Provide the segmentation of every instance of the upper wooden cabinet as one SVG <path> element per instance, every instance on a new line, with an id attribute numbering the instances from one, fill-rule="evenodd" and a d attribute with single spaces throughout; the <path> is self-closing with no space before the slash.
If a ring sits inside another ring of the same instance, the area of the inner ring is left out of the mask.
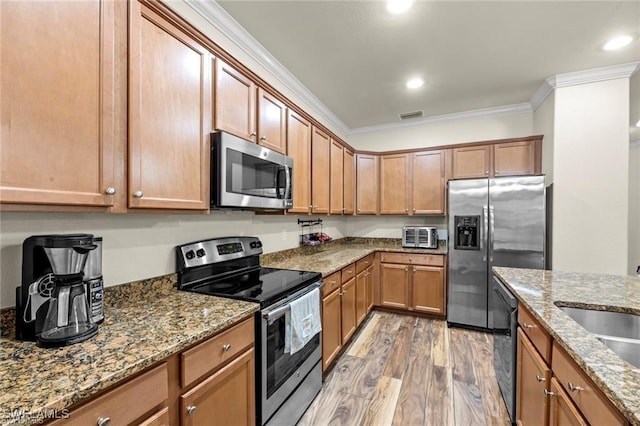
<path id="1" fill-rule="evenodd" d="M 356 213 L 360 215 L 369 214 L 378 214 L 378 192 L 379 178 L 378 155 L 358 154 L 356 156 Z"/>
<path id="2" fill-rule="evenodd" d="M 452 149 L 453 155 L 453 179 L 511 176 L 537 174 L 541 173 L 541 160 L 542 140 L 542 136 L 529 137 L 510 141 L 491 144 L 466 146 Z"/>
<path id="3" fill-rule="evenodd" d="M 330 193 L 330 157 L 331 141 L 329 135 L 314 126 L 312 136 L 312 213 L 329 213 Z"/>
<path id="4" fill-rule="evenodd" d="M 287 211 L 293 213 L 309 213 L 311 204 L 311 143 L 312 127 L 310 122 L 292 110 L 289 110 L 287 121 L 287 155 L 293 158 L 294 163 L 293 172 L 293 207 Z"/>
<path id="5" fill-rule="evenodd" d="M 214 113 L 214 128 L 254 142 L 257 142 L 256 117 L 256 85 L 252 80 L 218 58 L 215 66 Z"/>
<path id="6" fill-rule="evenodd" d="M 409 214 L 409 164 L 410 154 L 395 154 L 393 155 L 380 155 L 380 214 Z"/>
<path id="7" fill-rule="evenodd" d="M 344 186 L 344 148 L 338 141 L 331 139 L 330 162 L 330 214 L 342 214 L 344 210 L 343 190 Z"/>
<path id="8" fill-rule="evenodd" d="M 108 207 L 114 205 L 114 198 L 127 190 L 117 185 L 115 179 L 115 86 L 114 82 L 115 62 L 114 1 L 89 0 L 80 2 L 0 2 L 0 24 L 2 31 L 0 46 L 0 62 L 2 81 L 0 92 L 1 106 L 0 111 L 2 151 L 0 158 L 0 203 L 97 206 Z"/>
<path id="9" fill-rule="evenodd" d="M 211 128 L 211 68 L 212 58 L 207 49 L 179 30 L 163 17 L 137 1 L 130 1 L 129 34 L 129 173 L 128 204 L 133 208 L 209 209 L 209 143 Z"/>
<path id="10" fill-rule="evenodd" d="M 411 207 L 410 214 L 416 215 L 439 214 L 446 214 L 446 203 L 445 199 L 446 187 L 446 179 L 445 175 L 446 163 L 446 150 L 433 150 L 435 151 L 416 152 L 411 155 Z"/>
<path id="11" fill-rule="evenodd" d="M 354 196 L 355 192 L 355 166 L 354 153 L 345 148 L 343 152 L 343 194 L 344 214 L 353 214 L 355 201 Z"/>
<path id="12" fill-rule="evenodd" d="M 284 154 L 287 152 L 286 125 L 287 108 L 285 104 L 263 89 L 259 87 L 258 92 L 258 100 L 259 104 L 258 113 L 258 144 Z"/>

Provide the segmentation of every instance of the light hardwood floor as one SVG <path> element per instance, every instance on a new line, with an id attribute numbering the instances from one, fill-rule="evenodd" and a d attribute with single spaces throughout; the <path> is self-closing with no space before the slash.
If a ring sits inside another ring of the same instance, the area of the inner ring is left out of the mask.
<path id="1" fill-rule="evenodd" d="M 509 425 L 509 418 L 497 384 L 492 365 L 492 336 L 489 334 L 447 327 L 446 321 L 375 311 L 370 317 L 337 362 L 324 383 L 321 391 L 298 424 L 302 426 L 345 425 L 438 425 Z"/>

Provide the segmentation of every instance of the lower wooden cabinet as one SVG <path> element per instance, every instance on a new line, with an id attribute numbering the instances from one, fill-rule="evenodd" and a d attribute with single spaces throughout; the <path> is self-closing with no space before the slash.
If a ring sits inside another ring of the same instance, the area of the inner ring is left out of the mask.
<path id="1" fill-rule="evenodd" d="M 338 288 L 322 299 L 322 350 L 323 370 L 324 372 L 335 359 L 339 353 L 342 347 L 341 316 L 341 302 L 340 289 Z M 327 285 L 325 280 L 325 286 Z"/>
<path id="2" fill-rule="evenodd" d="M 374 303 L 374 271 L 373 273 L 374 266 L 372 265 L 365 270 L 366 288 L 366 309 L 367 315 L 373 309 Z"/>
<path id="3" fill-rule="evenodd" d="M 538 353 L 523 331 L 519 328 L 518 332 L 517 355 L 517 380 L 516 393 L 517 397 L 516 408 L 516 415 L 519 424 L 523 426 L 548 425 L 548 407 L 549 399 L 546 395 L 545 391 L 549 392 L 549 385 L 551 377 L 551 370 Z"/>
<path id="4" fill-rule="evenodd" d="M 367 274 L 366 270 L 359 273 L 356 277 L 356 323 L 358 327 L 366 317 L 367 313 Z"/>
<path id="5" fill-rule="evenodd" d="M 354 277 L 341 286 L 341 313 L 342 335 L 342 343 L 347 342 L 355 332 L 357 327 L 357 310 L 356 279 Z"/>
<path id="6" fill-rule="evenodd" d="M 202 426 L 215 424 L 224 425 L 255 425 L 255 391 L 254 368 L 254 349 L 250 348 L 217 372 L 209 377 L 189 391 L 180 396 L 180 425 L 185 426 Z"/>
<path id="7" fill-rule="evenodd" d="M 588 426 L 587 422 L 574 405 L 567 394 L 559 383 L 556 378 L 552 378 L 550 386 L 551 391 L 550 396 L 549 424 L 553 426 Z"/>
<path id="8" fill-rule="evenodd" d="M 164 408 L 149 417 L 137 426 L 169 426 L 170 424 L 169 415 L 169 411 L 167 407 Z"/>
<path id="9" fill-rule="evenodd" d="M 409 309 L 408 295 L 407 291 L 409 286 L 409 266 L 401 264 L 393 264 L 381 263 L 380 267 L 381 271 L 381 305 L 387 307 L 402 309 Z"/>

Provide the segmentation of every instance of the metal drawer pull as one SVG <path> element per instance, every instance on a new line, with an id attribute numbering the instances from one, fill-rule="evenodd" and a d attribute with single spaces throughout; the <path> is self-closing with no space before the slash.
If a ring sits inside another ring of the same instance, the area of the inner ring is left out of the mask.
<path id="1" fill-rule="evenodd" d="M 133 196 L 136 198 L 142 198 L 143 196 L 143 192 L 139 190 L 133 193 Z"/>
<path id="2" fill-rule="evenodd" d="M 582 390 L 584 390 L 585 389 L 579 386 L 574 385 L 570 382 L 568 382 L 568 387 L 570 391 L 574 392 L 578 392 Z"/>
<path id="3" fill-rule="evenodd" d="M 556 396 L 556 393 L 554 392 L 546 391 L 548 390 L 544 389 L 544 394 L 547 398 L 548 397 Z"/>
<path id="4" fill-rule="evenodd" d="M 108 187 L 107 189 L 106 187 L 105 193 L 108 195 L 112 195 L 116 194 L 116 189 L 113 187 Z"/>
<path id="5" fill-rule="evenodd" d="M 545 382 L 546 380 L 545 378 L 538 375 L 536 375 L 536 380 L 539 382 Z"/>
<path id="6" fill-rule="evenodd" d="M 524 323 L 523 322 L 522 327 L 528 329 L 537 328 L 536 325 Z"/>
<path id="7" fill-rule="evenodd" d="M 193 406 L 188 406 L 186 410 L 187 412 L 187 414 L 192 415 L 196 412 L 197 408 L 195 405 L 191 405 Z"/>
<path id="8" fill-rule="evenodd" d="M 264 136 L 263 135 L 260 139 L 260 141 L 264 141 L 263 142 L 267 140 L 268 139 Z"/>
<path id="9" fill-rule="evenodd" d="M 231 346 L 230 344 L 224 344 L 222 347 L 223 351 L 226 352 L 230 350 Z"/>
<path id="10" fill-rule="evenodd" d="M 254 137 L 258 134 L 256 132 L 252 132 L 250 135 L 250 137 Z"/>
<path id="11" fill-rule="evenodd" d="M 109 417 L 105 417 L 105 418 L 102 417 L 97 420 L 97 426 L 106 426 L 110 423 L 111 419 Z"/>

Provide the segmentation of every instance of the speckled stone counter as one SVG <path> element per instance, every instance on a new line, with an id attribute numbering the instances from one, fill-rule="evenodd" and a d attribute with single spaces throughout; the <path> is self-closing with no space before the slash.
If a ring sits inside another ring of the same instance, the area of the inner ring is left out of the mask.
<path id="1" fill-rule="evenodd" d="M 559 309 L 556 305 L 635 313 L 640 315 L 640 278 L 597 274 L 588 274 L 495 267 L 494 271 L 514 293 L 522 304 L 526 306 L 554 338 L 586 373 L 600 388 L 633 425 L 640 425 L 640 369 L 624 361 L 576 322 Z"/>
<path id="2" fill-rule="evenodd" d="M 366 256 L 377 251 L 447 255 L 447 249 L 442 241 L 437 249 L 413 249 L 403 248 L 400 239 L 372 238 L 344 238 L 325 245 L 304 247 L 264 255 L 260 258 L 262 266 L 300 270 L 306 270 L 320 272 L 325 277 Z"/>
<path id="3" fill-rule="evenodd" d="M 109 288 L 105 292 L 105 322 L 100 326 L 98 335 L 85 342 L 59 349 L 43 349 L 30 342 L 17 341 L 11 336 L 0 337 L 0 425 L 30 424 L 45 410 L 60 410 L 97 393 L 190 346 L 251 315 L 259 308 L 257 304 L 179 291 L 173 287 L 177 276 L 172 275 Z M 31 415 L 18 415 L 28 411 Z"/>

